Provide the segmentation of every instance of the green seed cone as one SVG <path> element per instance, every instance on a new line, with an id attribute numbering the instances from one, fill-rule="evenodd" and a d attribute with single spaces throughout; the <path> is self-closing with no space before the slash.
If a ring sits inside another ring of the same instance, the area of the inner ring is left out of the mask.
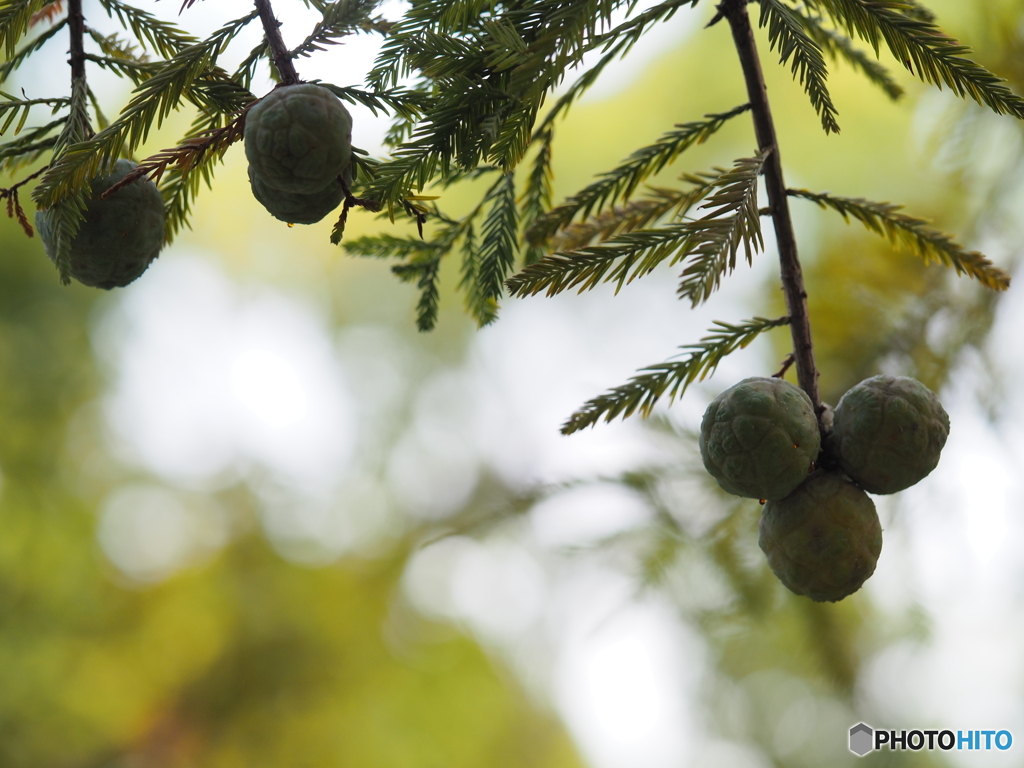
<path id="1" fill-rule="evenodd" d="M 255 173 L 250 164 L 248 171 L 251 189 L 255 198 L 277 219 L 292 224 L 312 224 L 318 222 L 338 207 L 344 199 L 344 190 L 340 181 L 336 178 L 323 189 L 315 193 L 298 193 L 275 189 L 265 184 Z M 346 179 L 351 177 L 346 170 Z"/>
<path id="2" fill-rule="evenodd" d="M 713 400 L 704 414 L 699 444 L 704 466 L 724 490 L 737 496 L 775 500 L 784 498 L 806 479 L 820 448 L 820 435 L 811 400 L 801 389 L 781 379 L 769 378 L 748 378 L 726 390 Z"/>
<path id="3" fill-rule="evenodd" d="M 866 493 L 840 474 L 818 471 L 788 497 L 780 501 L 770 501 L 764 506 L 759 526 L 759 546 L 766 555 L 771 569 L 789 590 L 817 601 L 838 601 L 858 590 L 874 571 L 882 546 L 881 528 L 873 503 Z"/>
<path id="4" fill-rule="evenodd" d="M 71 277 L 86 285 L 106 289 L 125 286 L 139 277 L 159 254 L 164 238 L 165 209 L 160 191 L 151 180 L 144 178 L 127 185 L 106 199 L 99 199 L 100 194 L 127 175 L 137 164 L 122 159 L 115 162 L 109 174 L 93 178 L 81 226 L 72 241 L 69 256 Z M 37 211 L 35 221 L 45 250 L 50 259 L 56 263 L 56 239 L 51 215 L 46 211 Z"/>
<path id="5" fill-rule="evenodd" d="M 254 171 L 263 183 L 272 188 L 295 193 L 315 194 L 326 188 L 350 163 L 352 118 L 336 96 L 325 88 L 314 84 L 300 84 L 277 88 L 252 107 L 247 114 L 244 132 L 245 153 Z"/>
<path id="6" fill-rule="evenodd" d="M 915 379 L 882 375 L 873 377 L 859 383 L 844 395 L 836 408 L 831 442 L 844 472 L 870 493 L 891 494 L 912 486 L 928 475 L 937 465 L 950 428 L 949 418 L 938 399 L 927 387 Z"/>

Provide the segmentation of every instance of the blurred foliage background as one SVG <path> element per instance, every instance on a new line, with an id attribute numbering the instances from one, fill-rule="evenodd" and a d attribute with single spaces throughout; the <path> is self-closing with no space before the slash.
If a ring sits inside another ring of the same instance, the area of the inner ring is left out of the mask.
<path id="1" fill-rule="evenodd" d="M 478 334 L 449 295 L 433 335 L 414 332 L 412 290 L 395 285 L 382 264 L 347 259 L 328 245 L 325 226 L 291 229 L 267 217 L 248 193 L 241 151 L 231 153 L 187 234 L 135 286 L 114 294 L 60 285 L 39 244 L 6 219 L 0 226 L 0 763 L 15 768 L 159 768 L 241 766 L 429 768 L 713 765 L 792 766 L 849 764 L 845 730 L 858 720 L 893 716 L 873 696 L 865 665 L 897 647 L 925 655 L 937 616 L 924 588 L 901 601 L 884 598 L 907 574 L 880 568 L 872 587 L 835 606 L 788 595 L 770 574 L 756 545 L 757 505 L 720 494 L 700 468 L 693 429 L 708 397 L 742 376 L 772 372 L 788 350 L 785 330 L 722 369 L 712 382 L 645 423 L 602 426 L 584 436 L 557 438 L 558 424 L 579 402 L 701 335 L 708 321 L 783 312 L 770 252 L 697 313 L 672 306 L 673 276 L 658 272 L 622 292 L 507 305 L 497 325 Z M 839 64 L 832 75 L 843 134 L 825 138 L 800 88 L 771 63 L 761 41 L 789 184 L 899 202 L 1013 269 L 1020 240 L 1021 127 L 903 79 L 908 95 L 895 105 Z M 833 403 L 854 383 L 881 370 L 915 376 L 937 391 L 965 392 L 997 425 L 1014 382 L 1002 376 L 988 338 L 1004 298 L 914 259 L 808 205 L 796 212 L 825 401 Z M 677 24 L 680 38 L 618 90 L 575 107 L 556 147 L 557 190 L 565 195 L 671 125 L 742 102 L 742 85 L 725 24 L 704 32 Z M 979 59 L 1024 93 L 1024 3 L 934 2 L 944 27 L 976 46 Z M 322 340 L 326 387 L 344 387 L 341 416 L 324 415 L 309 370 L 282 353 L 306 332 Z M 695 171 L 748 154 L 754 138 L 738 119 L 713 141 L 683 156 L 669 172 Z M 656 615 L 655 630 L 612 645 L 587 674 L 571 673 L 586 644 L 617 618 Z M 879 503 L 893 554 L 908 548 L 899 498 Z M 209 329 L 191 327 L 189 317 L 228 323 L 226 347 L 193 355 Z M 939 765 L 946 754 L 872 754 L 875 764 Z M 934 725 L 935 713 L 906 706 L 892 728 Z M 292 329 L 278 347 L 252 346 L 261 329 Z M 1024 691 L 1023 679 L 1000 718 L 1015 724 Z M 353 237 L 385 225 L 365 215 L 350 222 Z M 252 406 L 229 424 L 222 413 L 228 400 Z M 330 460 L 309 477 L 301 463 L 310 452 Z M 619 688 L 586 683 L 617 670 L 625 677 Z M 243 348 L 230 370 L 212 363 Z M 940 721 L 938 727 L 994 727 Z"/>

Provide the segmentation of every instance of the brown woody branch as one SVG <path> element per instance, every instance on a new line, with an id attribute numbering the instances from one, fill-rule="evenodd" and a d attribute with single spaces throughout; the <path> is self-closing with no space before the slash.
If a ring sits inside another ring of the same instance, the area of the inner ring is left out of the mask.
<path id="1" fill-rule="evenodd" d="M 301 81 L 295 69 L 290 51 L 286 47 L 280 32 L 281 23 L 276 20 L 269 0 L 255 0 L 255 6 L 259 14 L 272 55 L 272 59 L 281 78 L 282 85 L 293 85 Z"/>
<path id="2" fill-rule="evenodd" d="M 783 359 L 783 360 L 778 371 L 771 377 L 775 378 L 783 378 L 795 361 L 795 356 L 791 353 Z"/>
<path id="3" fill-rule="evenodd" d="M 794 357 L 799 385 L 811 399 L 821 427 L 823 409 L 818 390 L 818 373 L 815 363 L 807 300 L 788 203 L 776 133 L 752 27 L 746 7 L 748 0 L 722 0 L 718 7 L 718 13 L 728 21 L 744 75 L 758 144 L 760 150 L 772 149 L 765 161 L 764 170 L 765 184 L 775 230 L 781 270 L 781 277 L 789 315 Z"/>
<path id="4" fill-rule="evenodd" d="M 81 0 L 68 0 L 68 24 L 70 36 L 70 64 L 72 81 L 80 81 L 84 83 L 86 77 L 85 68 L 86 55 L 84 49 L 84 42 L 85 26 Z"/>

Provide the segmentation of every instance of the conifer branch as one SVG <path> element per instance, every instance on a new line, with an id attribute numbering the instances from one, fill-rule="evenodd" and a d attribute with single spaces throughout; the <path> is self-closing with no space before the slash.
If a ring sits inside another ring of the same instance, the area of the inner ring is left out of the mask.
<path id="1" fill-rule="evenodd" d="M 380 5 L 380 0 L 336 0 L 320 8 L 322 16 L 308 36 L 294 49 L 289 52 L 290 58 L 307 57 L 315 52 L 326 50 L 325 45 L 336 44 L 337 40 L 356 31 L 369 29 L 370 14 Z"/>
<path id="2" fill-rule="evenodd" d="M 799 384 L 809 397 L 821 424 L 823 409 L 818 390 L 818 372 L 815 364 L 807 301 L 788 202 L 777 138 L 755 40 L 746 7 L 748 0 L 723 0 L 719 7 L 729 24 L 744 76 L 759 148 L 763 152 L 769 151 L 764 168 L 765 184 L 773 221 L 780 261 L 781 278 L 789 317 Z"/>
<path id="3" fill-rule="evenodd" d="M 121 39 L 117 33 L 106 35 L 101 34 L 87 25 L 85 30 L 106 56 L 113 58 L 126 60 L 139 65 L 150 63 L 148 55 L 142 50 L 136 50 L 136 45 L 129 41 Z"/>
<path id="4" fill-rule="evenodd" d="M 514 69 L 515 85 L 523 88 L 523 95 L 533 99 L 557 81 L 566 69 L 578 63 L 586 51 L 607 41 L 600 34 L 610 23 L 615 10 L 632 5 L 628 0 L 543 0 L 504 7 L 501 17 L 503 30 L 496 27 L 492 14 L 484 13 L 493 7 L 478 0 L 429 0 L 414 5 L 393 27 L 366 81 L 381 91 L 393 86 L 417 69 L 425 69 L 422 55 L 428 52 L 431 61 L 444 67 L 434 44 L 446 39 L 450 55 L 459 38 L 468 46 L 466 54 L 485 53 L 480 64 L 501 60 L 507 73 Z M 515 37 L 522 43 L 511 43 Z"/>
<path id="5" fill-rule="evenodd" d="M 478 167 L 498 154 L 495 149 L 501 147 L 501 136 L 506 130 L 516 135 L 514 151 L 525 152 L 530 127 L 521 110 L 513 114 L 509 108 L 510 98 L 496 87 L 488 85 L 467 89 L 463 79 L 449 87 L 436 86 L 431 98 L 424 105 L 423 113 L 418 123 L 403 122 L 403 131 L 412 130 L 407 140 L 392 151 L 390 160 L 379 165 L 375 176 L 364 193 L 384 205 L 393 221 L 395 208 L 411 195 L 417 194 L 439 175 L 446 180 Z M 517 158 L 501 157 L 502 171 L 511 171 Z"/>
<path id="6" fill-rule="evenodd" d="M 165 228 L 164 243 L 170 245 L 183 227 L 188 227 L 192 204 L 204 183 L 208 187 L 212 186 L 213 170 L 216 163 L 221 161 L 228 146 L 240 137 L 245 122 L 235 118 L 225 121 L 225 116 L 215 113 L 201 113 L 193 122 L 190 130 L 176 148 L 163 151 L 170 154 L 169 162 L 153 176 L 162 181 L 160 189 L 165 205 Z M 148 166 L 163 153 L 141 162 L 133 172 Z M 181 164 L 176 163 L 175 156 L 181 157 Z"/>
<path id="7" fill-rule="evenodd" d="M 534 263 L 545 254 L 545 250 L 528 242 L 526 233 L 534 223 L 551 205 L 553 190 L 553 181 L 552 158 L 554 131 L 553 126 L 547 126 L 544 130 L 534 135 L 533 142 L 538 145 L 521 199 L 521 215 L 522 229 L 521 244 L 525 247 L 524 260 L 527 265 Z"/>
<path id="8" fill-rule="evenodd" d="M 267 43 L 271 53 L 271 57 L 280 76 L 282 85 L 289 85 L 301 82 L 292 60 L 292 55 L 285 45 L 280 32 L 280 23 L 275 17 L 269 0 L 255 0 L 255 5 L 264 29 Z"/>
<path id="9" fill-rule="evenodd" d="M 149 13 L 119 0 L 98 0 L 111 18 L 115 16 L 124 28 L 131 30 L 140 44 L 144 46 L 148 43 L 160 56 L 166 59 L 172 58 L 189 47 L 199 42 L 196 38 L 184 32 L 172 23 L 161 20 Z"/>
<path id="10" fill-rule="evenodd" d="M 27 129 L 18 139 L 0 145 L 0 169 L 7 171 L 12 171 L 18 167 L 34 162 L 45 152 L 52 149 L 57 143 L 58 137 L 44 138 L 56 128 L 64 126 L 68 120 L 68 116 L 63 116 L 47 124 L 36 128 Z"/>
<path id="11" fill-rule="evenodd" d="M 837 212 L 848 222 L 852 216 L 871 231 L 888 239 L 892 244 L 906 249 L 928 262 L 935 262 L 954 269 L 958 274 L 967 275 L 977 280 L 986 287 L 998 291 L 1006 290 L 1010 283 L 1010 276 L 979 252 L 966 250 L 949 235 L 930 227 L 927 221 L 900 213 L 904 206 L 869 201 L 864 199 L 833 196 L 826 193 L 815 193 L 801 189 L 790 189 L 789 194 L 794 197 L 806 199 Z"/>
<path id="12" fill-rule="evenodd" d="M 1000 114 L 1007 114 L 1024 119 L 1024 100 L 1008 88 L 1005 80 L 964 56 L 971 53 L 971 49 L 943 32 L 935 25 L 933 17 L 917 4 L 901 0 L 805 0 L 809 6 L 824 9 L 839 26 L 869 42 L 877 53 L 883 40 L 894 56 L 919 78 L 940 88 L 947 86 L 962 99 L 968 97 Z"/>
<path id="13" fill-rule="evenodd" d="M 260 60 L 267 56 L 268 50 L 267 42 L 265 36 L 260 41 L 240 63 L 231 78 L 247 89 L 251 89 L 253 80 L 256 74 L 256 67 Z"/>
<path id="14" fill-rule="evenodd" d="M 403 88 L 398 88 L 382 92 L 367 91 L 353 87 L 340 87 L 329 83 L 316 81 L 318 85 L 331 91 L 339 98 L 350 103 L 365 106 L 376 116 L 379 112 L 396 114 L 403 118 L 411 120 L 416 119 L 428 104 L 428 99 L 420 92 Z"/>
<path id="15" fill-rule="evenodd" d="M 684 271 L 679 293 L 695 305 L 707 299 L 720 283 L 721 276 L 735 268 L 736 256 L 741 244 L 749 263 L 753 252 L 763 248 L 756 197 L 757 181 L 768 153 L 760 153 L 757 157 L 738 160 L 730 171 L 718 169 L 713 173 L 687 178 L 696 185 L 689 195 L 680 195 L 679 203 L 687 207 L 716 189 L 703 207 L 713 209 L 701 219 L 623 233 L 603 243 L 550 255 L 529 266 L 506 282 L 512 295 L 522 297 L 545 291 L 548 296 L 579 286 L 579 292 L 592 289 L 602 282 L 616 282 L 616 291 L 636 278 L 650 273 L 657 265 L 666 260 L 673 264 L 689 256 L 694 257 Z"/>
<path id="16" fill-rule="evenodd" d="M 599 179 L 537 220 L 527 232 L 528 242 L 540 245 L 559 229 L 568 225 L 578 216 L 585 217 L 619 201 L 628 199 L 641 183 L 664 168 L 689 147 L 703 143 L 729 120 L 748 110 L 750 105 L 743 105 L 725 113 L 706 115 L 707 120 L 677 125 L 675 129 L 666 133 L 655 143 L 637 150 L 618 167 L 601 175 Z"/>
<path id="17" fill-rule="evenodd" d="M 555 252 L 528 266 L 505 282 L 512 296 L 522 298 L 543 292 L 548 298 L 578 286 L 578 293 L 591 290 L 603 282 L 614 282 L 616 294 L 625 284 L 649 273 L 662 262 L 671 258 L 671 264 L 694 249 L 694 240 L 703 235 L 705 239 L 716 236 L 716 230 L 733 225 L 732 220 L 697 226 L 692 222 L 671 224 L 656 228 L 625 233 L 603 243 L 565 252 Z M 716 237 L 714 242 L 721 242 L 721 237 Z"/>
<path id="18" fill-rule="evenodd" d="M 45 0 L 8 0 L 0 5 L 0 48 L 3 48 L 5 58 L 10 59 L 15 56 L 18 42 L 29 29 L 32 17 L 45 5 Z"/>
<path id="19" fill-rule="evenodd" d="M 658 364 L 641 369 L 629 382 L 587 402 L 566 421 L 561 428 L 562 434 L 567 435 L 594 425 L 602 419 L 609 423 L 620 415 L 625 418 L 637 412 L 646 417 L 651 413 L 655 404 L 667 393 L 670 402 L 683 395 L 689 386 L 712 375 L 723 358 L 737 350 L 746 347 L 763 332 L 790 323 L 788 316 L 771 320 L 758 317 L 736 325 L 716 321 L 709 334 L 701 339 L 699 343 L 680 347 L 689 354 L 683 360 Z"/>
<path id="20" fill-rule="evenodd" d="M 601 59 L 574 82 L 558 100 L 535 131 L 536 135 L 542 134 L 590 87 L 594 84 L 607 65 L 626 54 L 652 24 L 670 19 L 679 8 L 686 5 L 695 6 L 698 0 L 668 0 L 644 11 L 636 17 L 603 34 L 597 36 L 587 44 L 586 50 L 594 50 L 603 47 L 605 51 Z"/>
<path id="21" fill-rule="evenodd" d="M 675 223 L 655 229 L 641 229 L 662 214 L 656 211 L 677 209 L 679 217 L 705 197 L 725 171 L 717 168 L 714 172 L 681 177 L 692 186 L 684 190 L 665 190 L 654 196 L 662 199 L 633 201 L 620 208 L 590 217 L 587 221 L 571 225 L 557 233 L 553 244 L 559 249 L 549 255 L 542 246 L 533 246 L 539 254 L 538 258 L 524 263 L 524 270 L 505 282 L 512 296 L 521 297 L 535 295 L 543 290 L 549 297 L 580 285 L 578 293 L 592 289 L 602 282 L 616 282 L 616 292 L 636 278 L 645 275 L 675 251 L 684 248 L 695 232 L 694 225 Z M 588 247 L 592 240 L 605 232 L 609 235 L 600 239 L 604 247 Z M 625 226 L 629 221 L 635 221 L 636 227 Z M 624 259 L 615 267 L 615 261 L 620 258 Z"/>
<path id="22" fill-rule="evenodd" d="M 480 296 L 486 302 L 496 302 L 502 296 L 504 281 L 514 267 L 518 249 L 518 214 L 513 173 L 506 173 L 500 177 L 485 200 L 491 205 L 483 224 L 477 275 Z M 496 312 L 477 318 L 482 326 L 496 319 Z"/>
<path id="23" fill-rule="evenodd" d="M 466 289 L 466 307 L 481 325 L 493 318 L 496 308 L 496 299 L 484 295 L 480 290 L 479 269 L 479 249 L 476 245 L 474 223 L 482 212 L 486 202 L 500 195 L 496 190 L 508 182 L 502 175 L 489 189 L 484 198 L 462 220 L 451 219 L 434 207 L 430 215 L 439 225 L 430 241 L 422 238 L 422 224 L 426 209 L 413 207 L 413 203 L 405 202 L 406 212 L 415 217 L 420 231 L 420 237 L 401 238 L 388 235 L 365 236 L 344 242 L 343 246 L 348 254 L 378 258 L 403 258 L 403 263 L 392 266 L 391 271 L 405 282 L 415 282 L 420 291 L 420 299 L 417 306 L 417 326 L 420 331 L 430 331 L 436 324 L 439 300 L 438 278 L 441 261 L 462 241 L 463 258 L 461 288 Z"/>
<path id="24" fill-rule="evenodd" d="M 20 133 L 26 122 L 33 106 L 45 105 L 51 107 L 51 114 L 55 114 L 61 108 L 69 105 L 70 99 L 66 97 L 60 97 L 33 99 L 18 99 L 10 94 L 0 91 L 0 95 L 9 101 L 0 102 L 0 119 L 2 123 L 0 127 L 0 135 L 5 134 L 16 119 L 18 121 L 14 131 L 15 136 Z"/>
<path id="25" fill-rule="evenodd" d="M 700 0 L 667 0 L 647 9 L 632 19 L 624 22 L 608 32 L 595 38 L 591 45 L 592 49 L 605 45 L 610 45 L 614 41 L 626 42 L 627 47 L 624 53 L 639 41 L 648 28 L 654 23 L 667 21 L 672 18 L 679 9 L 684 6 L 696 7 Z"/>
<path id="26" fill-rule="evenodd" d="M 411 237 L 403 238 L 385 234 L 358 238 L 345 242 L 344 247 L 348 254 L 378 258 L 399 258 L 404 260 L 402 264 L 394 265 L 391 269 L 403 282 L 415 282 L 421 293 L 417 308 L 417 326 L 420 331 L 429 331 L 436 325 L 439 300 L 437 280 L 441 260 L 452 248 L 456 236 L 453 231 L 448 231 L 449 237 L 436 241 L 427 241 Z"/>
<path id="27" fill-rule="evenodd" d="M 87 61 L 94 63 L 103 68 L 114 72 L 130 79 L 137 85 L 145 81 L 158 69 L 159 65 L 151 63 L 139 63 L 123 58 L 96 55 L 86 53 L 85 57 Z"/>
<path id="28" fill-rule="evenodd" d="M 678 221 L 695 204 L 706 195 L 709 188 L 701 179 L 693 177 L 699 186 L 692 190 L 649 187 L 643 199 L 636 199 L 589 217 L 585 221 L 572 224 L 556 233 L 550 241 L 553 250 L 563 252 L 581 249 L 594 241 L 604 242 L 619 234 L 647 228 L 664 216 L 671 214 L 671 221 Z"/>
<path id="29" fill-rule="evenodd" d="M 0 84 L 6 81 L 14 71 L 20 67 L 28 57 L 38 51 L 67 25 L 67 19 L 65 18 L 55 24 L 49 29 L 39 35 L 7 60 L 4 64 L 0 65 Z"/>
<path id="30" fill-rule="evenodd" d="M 761 0 L 760 27 L 768 27 L 769 42 L 772 48 L 778 50 L 781 64 L 786 65 L 792 57 L 791 70 L 794 76 L 805 89 L 815 110 L 819 114 L 825 134 L 840 132 L 836 118 L 837 114 L 826 85 L 827 71 L 821 49 L 807 34 L 798 14 L 779 0 Z"/>
<path id="31" fill-rule="evenodd" d="M 760 151 L 756 157 L 738 160 L 732 169 L 716 179 L 712 187 L 715 191 L 701 207 L 715 209 L 695 224 L 708 223 L 709 229 L 691 251 L 693 255 L 683 272 L 678 294 L 690 300 L 693 307 L 706 300 L 719 287 L 722 276 L 734 270 L 739 246 L 743 245 L 747 264 L 752 263 L 752 253 L 764 249 L 760 225 L 760 213 L 757 203 L 757 178 L 761 175 L 766 159 L 774 151 L 769 149 Z"/>
<path id="32" fill-rule="evenodd" d="M 904 95 L 904 90 L 892 77 L 888 70 L 864 51 L 858 49 L 848 37 L 824 26 L 818 18 L 794 11 L 810 37 L 834 60 L 843 60 L 866 77 L 870 81 L 882 89 L 890 99 L 896 101 Z"/>
<path id="33" fill-rule="evenodd" d="M 388 141 L 396 146 L 390 162 L 384 163 L 367 194 L 387 206 L 390 217 L 399 203 L 435 179 L 492 162 L 508 173 L 519 164 L 534 136 L 542 134 L 556 116 L 594 80 L 601 68 L 629 48 L 628 30 L 622 30 L 623 39 L 616 41 L 601 35 L 615 8 L 630 6 L 629 0 L 538 0 L 518 6 L 503 7 L 500 13 L 474 0 L 454 3 L 418 2 L 390 32 L 367 82 L 379 92 L 395 86 L 401 78 L 417 73 L 435 98 L 417 123 L 406 120 L 394 125 Z M 584 74 L 535 131 L 534 124 L 546 94 L 589 49 L 611 45 L 599 64 Z M 671 0 L 651 12 L 667 17 L 681 2 Z"/>
<path id="34" fill-rule="evenodd" d="M 230 145 L 242 138 L 248 108 L 224 126 L 209 128 L 185 138 L 179 145 L 164 150 L 147 158 L 138 164 L 121 179 L 102 193 L 101 199 L 105 199 L 129 184 L 147 176 L 158 183 L 169 167 L 174 167 L 184 176 L 208 157 L 219 160 Z"/>
<path id="35" fill-rule="evenodd" d="M 425 254 L 433 255 L 444 250 L 447 246 L 447 242 L 436 240 L 428 241 L 413 237 L 402 237 L 386 234 L 380 234 L 361 237 L 345 241 L 344 246 L 346 252 L 350 255 L 382 259 L 407 259 L 421 257 Z"/>
<path id="36" fill-rule="evenodd" d="M 415 282 L 416 286 L 420 291 L 420 298 L 417 304 L 417 326 L 419 331 L 424 332 L 431 330 L 435 327 L 438 315 L 440 298 L 439 285 L 439 276 L 441 257 L 436 254 L 430 258 L 420 261 L 416 261 L 395 265 L 391 268 L 392 272 L 404 282 Z"/>
<path id="37" fill-rule="evenodd" d="M 628 40 L 622 40 L 607 51 L 597 63 L 582 75 L 578 77 L 548 112 L 535 130 L 534 140 L 552 127 L 555 120 L 566 112 L 571 105 L 596 82 L 599 76 L 610 63 L 621 56 L 627 48 Z"/>

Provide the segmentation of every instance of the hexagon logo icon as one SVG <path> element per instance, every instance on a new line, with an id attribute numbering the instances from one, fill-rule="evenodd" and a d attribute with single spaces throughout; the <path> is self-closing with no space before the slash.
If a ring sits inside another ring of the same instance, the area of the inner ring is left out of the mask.
<path id="1" fill-rule="evenodd" d="M 849 732 L 849 750 L 861 758 L 873 750 L 873 729 L 865 723 L 861 722 L 851 728 Z"/>

